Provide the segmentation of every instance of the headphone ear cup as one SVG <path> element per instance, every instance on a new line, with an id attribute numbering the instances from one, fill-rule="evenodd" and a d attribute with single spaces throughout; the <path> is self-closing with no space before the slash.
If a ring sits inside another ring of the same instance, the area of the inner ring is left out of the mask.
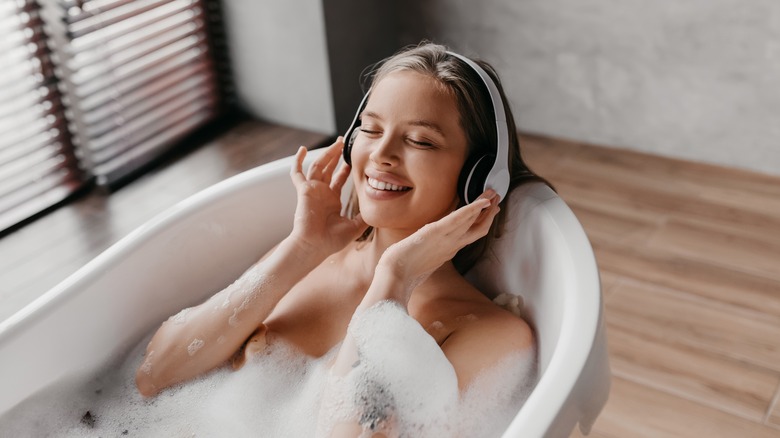
<path id="1" fill-rule="evenodd" d="M 356 138 L 360 130 L 358 126 L 355 126 L 348 134 L 349 138 L 346 139 L 345 145 L 343 151 L 343 156 L 344 160 L 347 164 L 351 166 L 351 152 Z"/>
<path id="2" fill-rule="evenodd" d="M 479 197 L 484 191 L 487 177 L 495 160 L 495 156 L 491 155 L 474 155 L 468 159 L 459 177 L 458 192 L 461 201 L 465 204 L 469 204 Z"/>

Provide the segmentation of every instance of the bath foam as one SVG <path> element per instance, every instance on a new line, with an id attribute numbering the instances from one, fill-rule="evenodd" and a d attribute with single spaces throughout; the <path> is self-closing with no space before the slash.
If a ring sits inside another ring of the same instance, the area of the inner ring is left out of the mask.
<path id="1" fill-rule="evenodd" d="M 461 396 L 458 408 L 458 416 L 453 422 L 461 437 L 499 437 L 508 426 L 532 391 L 537 379 L 537 367 L 535 350 L 527 351 L 509 355 L 489 370 L 481 373 Z"/>
<path id="2" fill-rule="evenodd" d="M 490 369 L 484 371 L 463 394 L 459 394 L 457 377 L 453 367 L 432 337 L 397 303 L 385 300 L 353 318 L 348 329 L 357 346 L 358 359 L 345 377 L 331 376 L 320 415 L 335 422 L 352 422 L 361 424 L 367 437 L 371 431 L 391 432 L 387 435 L 417 438 L 451 436 L 476 437 L 499 437 L 522 405 L 535 384 L 536 369 L 535 352 L 531 350 L 510 355 Z M 320 426 L 317 431 L 326 436 L 329 429 Z"/>
<path id="3" fill-rule="evenodd" d="M 356 343 L 359 360 L 344 380 L 352 387 L 347 392 L 353 393 L 353 410 L 360 415 L 359 423 L 368 428 L 379 427 L 381 422 L 389 422 L 400 436 L 431 437 L 451 436 L 450 423 L 458 402 L 457 376 L 454 369 L 432 337 L 398 304 L 390 301 L 383 301 L 362 312 L 355 315 L 348 329 Z"/>
<path id="4" fill-rule="evenodd" d="M 144 350 L 150 336 L 137 345 L 120 363 L 116 363 L 96 378 L 61 383 L 34 396 L 0 418 L 0 430 L 9 436 L 62 437 L 96 437 L 116 436 L 145 437 L 173 436 L 182 437 L 303 437 L 326 436 L 336 422 L 347 421 L 378 424 L 383 420 L 393 425 L 399 436 L 421 437 L 432 436 L 497 437 L 505 429 L 533 386 L 533 354 L 508 358 L 478 377 L 474 385 L 459 397 L 454 371 L 433 339 L 400 306 L 388 302 L 379 304 L 354 318 L 349 329 L 354 334 L 360 355 L 360 362 L 344 377 L 336 378 L 329 372 L 329 364 L 338 352 L 339 344 L 322 358 L 310 358 L 283 341 L 274 341 L 261 353 L 254 355 L 238 372 L 223 367 L 188 383 L 169 389 L 150 399 L 141 398 L 134 386 L 134 372 L 142 363 Z"/>

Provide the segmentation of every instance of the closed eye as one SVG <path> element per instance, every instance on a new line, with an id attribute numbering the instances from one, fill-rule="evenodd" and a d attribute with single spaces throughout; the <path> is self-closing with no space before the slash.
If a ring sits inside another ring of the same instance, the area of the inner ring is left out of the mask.
<path id="1" fill-rule="evenodd" d="M 411 139 L 409 139 L 410 142 L 418 146 L 423 147 L 432 147 L 435 146 L 431 143 L 426 141 L 422 141 Z"/>

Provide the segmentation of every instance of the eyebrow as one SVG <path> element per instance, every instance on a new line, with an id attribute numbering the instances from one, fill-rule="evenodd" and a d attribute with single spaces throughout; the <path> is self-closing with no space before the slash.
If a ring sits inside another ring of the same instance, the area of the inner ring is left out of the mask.
<path id="1" fill-rule="evenodd" d="M 410 125 L 417 126 L 425 127 L 430 129 L 438 133 L 443 136 L 445 136 L 443 131 L 438 124 L 428 120 L 413 120 L 409 122 Z M 372 111 L 364 111 L 360 117 L 370 117 L 381 121 L 383 118 L 378 114 Z"/>

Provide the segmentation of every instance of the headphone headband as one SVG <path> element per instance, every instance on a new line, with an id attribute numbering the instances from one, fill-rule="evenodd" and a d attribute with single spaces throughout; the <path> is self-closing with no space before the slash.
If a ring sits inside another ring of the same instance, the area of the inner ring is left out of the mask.
<path id="1" fill-rule="evenodd" d="M 509 145 L 508 128 L 503 101 L 496 85 L 488 73 L 477 63 L 466 57 L 447 50 L 446 53 L 462 61 L 478 74 L 488 91 L 494 111 L 497 140 L 495 156 L 486 155 L 480 156 L 476 162 L 464 169 L 461 178 L 463 182 L 459 188 L 459 195 L 464 202 L 469 203 L 475 200 L 478 195 L 489 188 L 494 190 L 502 201 L 509 190 L 510 177 L 508 167 L 508 151 Z M 350 126 L 345 135 L 344 160 L 351 165 L 351 150 L 354 139 L 358 132 L 357 128 L 360 124 L 359 119 L 361 113 L 365 107 L 370 93 L 370 88 L 363 98 Z M 484 169 L 486 165 L 491 166 L 485 175 Z M 486 159 L 492 160 L 492 162 L 482 162 Z"/>

